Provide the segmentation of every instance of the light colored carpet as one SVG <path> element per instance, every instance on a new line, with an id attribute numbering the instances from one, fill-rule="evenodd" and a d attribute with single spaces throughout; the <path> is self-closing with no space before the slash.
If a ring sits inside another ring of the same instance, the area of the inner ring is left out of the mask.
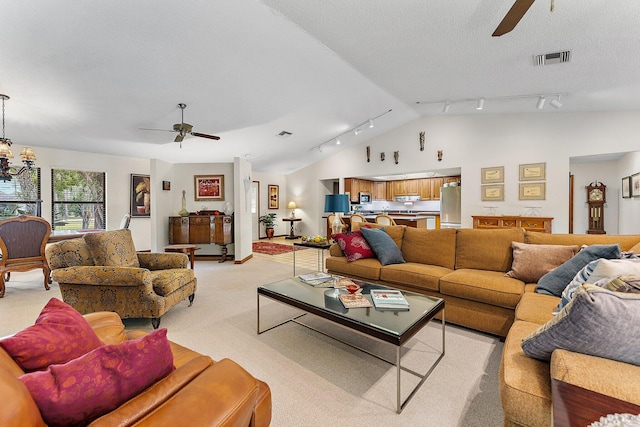
<path id="1" fill-rule="evenodd" d="M 253 259 L 242 265 L 212 261 L 195 261 L 198 291 L 192 308 L 184 301 L 162 317 L 161 327 L 167 328 L 170 339 L 216 359 L 232 358 L 250 372 L 270 385 L 273 397 L 273 426 L 466 426 L 502 426 L 502 414 L 498 391 L 498 369 L 502 346 L 497 338 L 450 325 L 446 328 L 446 355 L 402 413 L 395 414 L 395 367 L 299 325 L 288 324 L 260 335 L 256 335 L 256 286 L 290 277 L 292 273 L 290 258 L 255 254 Z M 33 271 L 25 273 L 13 273 L 4 298 L 0 300 L 0 336 L 7 335 L 32 324 L 49 298 L 61 296 L 56 282 L 48 292 L 43 289 L 41 272 Z M 425 373 L 439 350 L 441 324 L 434 320 L 409 342 L 404 353 L 403 364 Z M 394 347 L 372 341 L 308 315 L 308 322 L 342 337 L 372 348 L 387 358 L 393 358 Z M 297 312 L 272 300 L 261 299 L 261 318 L 264 326 L 274 324 Z M 299 251 L 297 274 L 311 271 L 316 262 L 316 251 Z M 148 320 L 131 319 L 125 322 L 128 328 L 152 330 Z M 403 373 L 403 397 L 415 382 L 411 375 Z"/>

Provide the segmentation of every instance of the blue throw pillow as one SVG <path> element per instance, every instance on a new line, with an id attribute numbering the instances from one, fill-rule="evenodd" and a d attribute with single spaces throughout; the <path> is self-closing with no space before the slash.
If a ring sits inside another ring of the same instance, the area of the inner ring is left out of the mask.
<path id="1" fill-rule="evenodd" d="M 594 245 L 588 246 L 579 251 L 575 256 L 563 264 L 541 277 L 537 284 L 536 292 L 554 296 L 561 297 L 564 290 L 582 268 L 592 261 L 600 258 L 611 259 L 620 258 L 621 254 L 620 248 L 618 244 L 612 245 Z"/>
<path id="2" fill-rule="evenodd" d="M 382 265 L 398 264 L 405 263 L 400 250 L 391 237 L 384 231 L 384 227 L 377 229 L 366 228 L 362 227 L 360 231 Z"/>

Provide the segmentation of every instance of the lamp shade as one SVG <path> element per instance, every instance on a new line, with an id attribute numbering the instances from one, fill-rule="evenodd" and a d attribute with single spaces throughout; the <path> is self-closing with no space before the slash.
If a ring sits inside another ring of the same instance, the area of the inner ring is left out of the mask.
<path id="1" fill-rule="evenodd" d="M 349 212 L 350 209 L 349 204 L 349 197 L 345 194 L 330 194 L 325 196 L 325 212 Z"/>
<path id="2" fill-rule="evenodd" d="M 296 203 L 294 201 L 290 201 L 287 206 L 287 209 L 296 209 L 297 207 Z"/>

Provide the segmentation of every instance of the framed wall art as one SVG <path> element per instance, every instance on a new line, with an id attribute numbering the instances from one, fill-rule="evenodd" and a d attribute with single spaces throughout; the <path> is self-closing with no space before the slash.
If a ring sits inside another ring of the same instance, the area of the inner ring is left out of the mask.
<path id="1" fill-rule="evenodd" d="M 630 177 L 631 196 L 634 197 L 640 197 L 640 173 L 636 173 Z"/>
<path id="2" fill-rule="evenodd" d="M 630 198 L 631 196 L 631 177 L 629 176 L 627 177 L 622 178 L 622 187 L 621 185 L 622 191 L 622 198 Z"/>
<path id="3" fill-rule="evenodd" d="M 268 209 L 279 209 L 279 186 L 270 184 L 268 186 Z"/>
<path id="4" fill-rule="evenodd" d="M 150 217 L 150 200 L 151 192 L 150 175 L 145 175 L 131 174 L 130 213 L 132 217 Z"/>
<path id="5" fill-rule="evenodd" d="M 504 201 L 504 184 L 496 184 L 494 185 L 485 185 L 481 186 L 481 201 Z"/>
<path id="6" fill-rule="evenodd" d="M 169 191 L 171 189 L 171 185 L 170 181 L 162 181 L 162 189 L 166 191 Z"/>
<path id="7" fill-rule="evenodd" d="M 543 182 L 536 183 L 519 183 L 519 200 L 546 200 L 546 184 Z"/>
<path id="8" fill-rule="evenodd" d="M 546 163 L 534 163 L 530 164 L 523 164 L 519 165 L 519 181 L 540 181 L 546 179 Z"/>
<path id="9" fill-rule="evenodd" d="M 495 167 L 481 168 L 481 184 L 502 183 L 504 182 L 504 166 L 498 166 L 500 167 Z"/>
<path id="10" fill-rule="evenodd" d="M 196 201 L 224 201 L 224 175 L 196 175 L 194 178 L 194 196 Z"/>

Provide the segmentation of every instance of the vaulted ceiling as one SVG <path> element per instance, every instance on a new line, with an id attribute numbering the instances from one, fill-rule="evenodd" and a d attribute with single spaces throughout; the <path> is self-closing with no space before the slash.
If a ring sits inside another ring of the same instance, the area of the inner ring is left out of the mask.
<path id="1" fill-rule="evenodd" d="M 360 135 L 344 134 L 341 147 L 357 144 L 421 116 L 444 114 L 561 114 L 574 111 L 640 110 L 640 3 L 636 0 L 555 0 L 555 12 L 550 11 L 550 0 L 536 0 L 515 29 L 502 37 L 490 36 L 515 0 L 230 0 L 113 0 L 106 2 L 64 0 L 0 1 L 0 92 L 11 97 L 6 103 L 6 135 L 19 147 L 28 145 L 160 159 L 169 162 L 227 162 L 236 156 L 248 158 L 259 172 L 289 173 L 336 151 L 332 139 L 379 115 L 372 129 L 367 126 Z M 173 132 L 140 130 L 146 128 L 169 130 L 180 121 L 179 103 L 185 103 L 184 119 L 198 132 L 221 136 L 220 142 L 187 135 L 180 148 Z M 535 66 L 534 55 L 570 50 L 569 63 Z M 560 110 L 549 105 L 553 94 L 562 94 Z M 548 98 L 543 109 L 536 109 L 537 94 Z M 486 98 L 482 112 L 475 109 L 478 98 Z M 452 101 L 447 113 L 442 112 L 445 101 Z M 283 130 L 292 134 L 287 137 L 278 136 Z M 327 141 L 324 151 L 316 148 Z"/>

